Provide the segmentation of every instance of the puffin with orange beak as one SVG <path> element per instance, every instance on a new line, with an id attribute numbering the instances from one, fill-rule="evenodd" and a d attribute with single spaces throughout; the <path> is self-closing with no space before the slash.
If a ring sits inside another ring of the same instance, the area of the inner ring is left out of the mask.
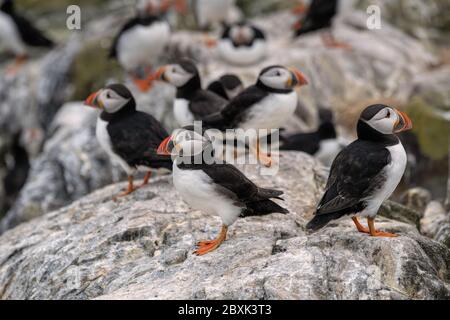
<path id="1" fill-rule="evenodd" d="M 197 242 L 198 249 L 193 253 L 203 255 L 216 249 L 225 241 L 228 229 L 238 218 L 242 217 L 267 215 L 273 213 L 285 214 L 289 212 L 271 199 L 281 200 L 283 192 L 278 190 L 262 188 L 255 184 L 233 165 L 215 161 L 213 144 L 207 134 L 195 131 L 194 126 L 189 126 L 177 131 L 161 143 L 157 152 L 162 155 L 170 155 L 174 156 L 173 167 L 173 182 L 176 189 L 184 201 L 194 209 L 210 214 L 219 216 L 222 221 L 222 228 L 216 239 Z"/>
<path id="2" fill-rule="evenodd" d="M 407 156 L 404 148 L 396 134 L 412 128 L 412 122 L 405 113 L 385 105 L 378 104 L 367 107 L 362 113 L 357 124 L 358 139 L 342 150 L 335 159 L 332 164 L 324 195 L 319 203 L 314 217 L 307 225 L 308 229 L 317 230 L 325 226 L 328 222 L 352 214 L 352 219 L 358 231 L 376 237 L 394 237 L 398 235 L 377 230 L 374 225 L 374 221 L 381 204 L 390 197 L 400 182 L 406 168 Z M 367 218 L 368 228 L 364 227 L 359 221 L 358 217 Z"/>
<path id="3" fill-rule="evenodd" d="M 203 125 L 206 128 L 215 128 L 220 130 L 233 129 L 279 129 L 294 115 L 298 102 L 298 96 L 295 88 L 308 84 L 306 78 L 298 69 L 274 65 L 264 68 L 259 75 L 256 84 L 247 88 L 229 102 L 225 108 L 220 112 L 204 118 Z M 270 157 L 260 151 L 259 143 L 259 139 L 251 145 L 256 145 L 256 151 L 257 157 L 265 166 L 271 166 L 272 162 Z"/>
<path id="4" fill-rule="evenodd" d="M 166 138 L 168 133 L 156 119 L 150 115 L 136 110 L 136 104 L 134 98 L 129 90 L 123 84 L 112 84 L 92 94 L 86 99 L 85 104 L 88 106 L 100 109 L 101 111 L 98 118 L 96 128 L 96 135 L 101 147 L 105 150 L 112 160 L 118 163 L 128 175 L 128 186 L 126 191 L 114 197 L 113 200 L 127 195 L 138 189 L 134 185 L 133 180 L 133 176 L 136 171 L 143 171 L 147 173 L 141 186 L 146 185 L 149 181 L 152 170 L 165 169 L 172 170 L 172 161 L 170 157 L 157 155 L 157 149 L 162 139 Z"/>

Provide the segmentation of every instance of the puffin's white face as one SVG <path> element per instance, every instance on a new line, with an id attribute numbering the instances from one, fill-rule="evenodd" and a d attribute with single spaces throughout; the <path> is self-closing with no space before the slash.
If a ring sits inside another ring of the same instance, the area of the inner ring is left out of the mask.
<path id="1" fill-rule="evenodd" d="M 395 127 L 399 120 L 399 116 L 391 107 L 387 107 L 382 109 L 369 120 L 363 120 L 370 126 L 376 130 L 384 134 L 390 134 L 394 133 Z"/>
<path id="2" fill-rule="evenodd" d="M 259 76 L 259 80 L 266 86 L 270 88 L 284 90 L 293 88 L 297 85 L 306 85 L 307 81 L 301 72 L 295 69 L 289 70 L 283 67 L 279 67 L 275 66 L 267 69 Z"/>
<path id="3" fill-rule="evenodd" d="M 159 69 L 156 74 L 156 78 L 170 83 L 176 87 L 182 87 L 190 80 L 196 75 L 189 72 L 184 69 L 178 64 L 172 64 L 166 66 Z"/>
<path id="4" fill-rule="evenodd" d="M 161 4 L 161 0 L 139 0 L 137 4 L 136 8 L 139 14 L 144 15 L 154 15 L 159 13 L 160 11 Z"/>
<path id="5" fill-rule="evenodd" d="M 129 102 L 131 98 L 125 98 L 123 97 L 113 90 L 109 88 L 105 88 L 98 91 L 90 95 L 86 100 L 85 104 L 89 106 L 96 107 L 104 110 L 109 113 L 114 113 L 118 111 L 123 107 Z"/>
<path id="6" fill-rule="evenodd" d="M 162 142 L 158 149 L 158 153 L 163 155 L 167 155 L 189 157 L 202 154 L 203 151 L 210 142 L 207 138 L 200 134 L 194 131 L 190 130 L 180 129 L 176 129 L 173 134 Z"/>
<path id="7" fill-rule="evenodd" d="M 243 44 L 248 43 L 252 41 L 255 35 L 253 29 L 248 26 L 244 25 L 245 26 L 239 26 L 237 25 L 230 28 L 230 37 L 233 41 L 234 43 L 239 44 Z"/>

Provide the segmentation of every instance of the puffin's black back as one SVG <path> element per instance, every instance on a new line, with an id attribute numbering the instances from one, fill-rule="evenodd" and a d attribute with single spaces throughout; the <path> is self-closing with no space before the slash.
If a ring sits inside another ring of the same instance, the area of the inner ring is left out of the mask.
<path id="1" fill-rule="evenodd" d="M 54 45 L 53 41 L 48 38 L 40 31 L 36 28 L 24 17 L 16 13 L 15 10 L 14 4 L 12 0 L 5 0 L 0 8 L 0 10 L 11 16 L 18 29 L 20 35 L 22 39 L 26 44 L 30 46 L 43 47 L 51 47 Z"/>
<path id="2" fill-rule="evenodd" d="M 308 11 L 306 15 L 302 21 L 302 28 L 297 31 L 296 34 L 298 36 L 310 32 L 317 31 L 317 30 L 330 27 L 333 17 L 337 14 L 338 4 L 338 0 L 312 0 Z"/>

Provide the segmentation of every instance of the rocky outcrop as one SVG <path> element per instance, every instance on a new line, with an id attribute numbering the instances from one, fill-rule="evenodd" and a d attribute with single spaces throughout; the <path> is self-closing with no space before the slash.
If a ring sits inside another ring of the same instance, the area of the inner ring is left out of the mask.
<path id="1" fill-rule="evenodd" d="M 228 240 L 214 252 L 200 257 L 191 254 L 197 240 L 214 237 L 220 225 L 219 219 L 188 208 L 173 188 L 170 177 L 159 177 L 146 187 L 117 202 L 111 201 L 111 195 L 123 188 L 125 184 L 116 184 L 97 191 L 63 208 L 7 231 L 0 238 L 0 297 L 4 299 L 171 299 L 181 298 L 204 299 L 439 299 L 450 298 L 449 276 L 450 254 L 448 248 L 420 235 L 414 226 L 380 217 L 377 227 L 402 234 L 396 239 L 374 238 L 356 232 L 349 218 L 333 223 L 315 234 L 307 234 L 304 226 L 313 213 L 326 179 L 326 170 L 310 157 L 300 153 L 282 153 L 280 172 L 275 176 L 262 176 L 254 165 L 243 168 L 249 176 L 263 186 L 278 188 L 285 190 L 284 203 L 291 213 L 239 219 L 230 229 Z"/>

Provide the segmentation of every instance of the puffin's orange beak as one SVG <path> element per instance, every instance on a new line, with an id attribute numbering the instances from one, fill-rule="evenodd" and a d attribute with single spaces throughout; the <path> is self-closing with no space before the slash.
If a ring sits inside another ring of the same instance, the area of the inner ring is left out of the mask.
<path id="1" fill-rule="evenodd" d="M 155 80 L 166 81 L 167 81 L 166 77 L 165 76 L 166 66 L 163 66 L 158 69 L 154 75 Z"/>
<path id="2" fill-rule="evenodd" d="M 398 133 L 412 129 L 413 125 L 411 120 L 407 115 L 407 114 L 396 109 L 395 110 L 395 111 L 398 115 L 399 120 L 395 123 L 394 130 L 395 133 Z"/>
<path id="3" fill-rule="evenodd" d="M 97 91 L 89 95 L 87 99 L 85 100 L 84 104 L 91 107 L 97 108 L 101 108 L 102 106 L 98 103 L 97 98 L 100 92 L 101 91 Z"/>
<path id="4" fill-rule="evenodd" d="M 308 84 L 308 81 L 307 81 L 305 76 L 299 70 L 295 68 L 291 68 L 288 70 L 290 70 L 292 74 L 292 78 L 288 81 L 288 86 L 303 86 Z"/>
<path id="5" fill-rule="evenodd" d="M 296 15 L 300 15 L 305 13 L 307 9 L 306 5 L 303 2 L 299 4 L 292 9 L 291 12 Z"/>
<path id="6" fill-rule="evenodd" d="M 157 150 L 157 154 L 160 155 L 170 156 L 171 155 L 171 151 L 169 149 L 169 144 L 172 140 L 172 136 L 169 136 L 162 141 Z"/>

